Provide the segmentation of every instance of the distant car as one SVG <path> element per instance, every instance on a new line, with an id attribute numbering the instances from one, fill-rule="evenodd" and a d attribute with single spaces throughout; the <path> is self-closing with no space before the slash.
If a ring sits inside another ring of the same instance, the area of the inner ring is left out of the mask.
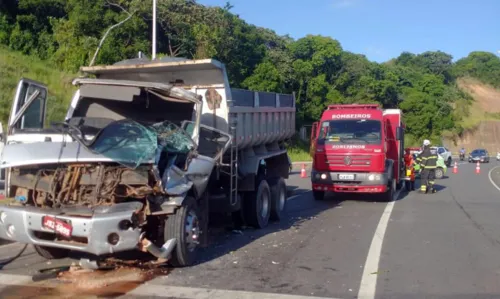
<path id="1" fill-rule="evenodd" d="M 500 152 L 497 152 L 496 160 L 499 161 L 500 161 Z"/>
<path id="2" fill-rule="evenodd" d="M 485 149 L 474 149 L 469 155 L 468 159 L 469 163 L 475 162 L 488 163 L 490 162 L 490 157 L 488 151 Z"/>

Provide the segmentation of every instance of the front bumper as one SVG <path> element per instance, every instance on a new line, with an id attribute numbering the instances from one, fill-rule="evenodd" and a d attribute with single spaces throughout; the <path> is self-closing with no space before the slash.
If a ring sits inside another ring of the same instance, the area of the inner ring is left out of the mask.
<path id="1" fill-rule="evenodd" d="M 388 179 L 388 175 L 384 173 L 336 172 L 321 172 L 312 170 L 311 175 L 312 189 L 319 191 L 347 192 L 366 193 L 382 193 L 387 191 Z M 354 175 L 354 180 L 342 180 L 339 175 L 346 175 Z M 326 175 L 326 178 L 321 178 L 322 175 Z"/>
<path id="2" fill-rule="evenodd" d="M 485 157 L 484 158 L 474 157 L 476 158 L 469 157 L 468 161 L 471 162 L 484 162 L 488 160 L 489 160 L 489 159 Z"/>
<path id="3" fill-rule="evenodd" d="M 133 224 L 135 212 L 141 209 L 142 204 L 137 202 L 130 202 L 107 206 L 97 207 L 91 216 L 78 216 L 74 215 L 70 216 L 62 210 L 54 209 L 44 209 L 27 206 L 0 206 L 0 238 L 17 242 L 72 250 L 90 253 L 96 255 L 101 255 L 136 249 L 140 239 L 141 229 L 126 224 Z M 52 216 L 70 223 L 73 228 L 70 240 L 57 240 L 54 232 L 42 226 L 42 216 Z M 114 238 L 118 235 L 118 242 L 113 245 L 108 237 L 112 234 L 116 234 Z"/>

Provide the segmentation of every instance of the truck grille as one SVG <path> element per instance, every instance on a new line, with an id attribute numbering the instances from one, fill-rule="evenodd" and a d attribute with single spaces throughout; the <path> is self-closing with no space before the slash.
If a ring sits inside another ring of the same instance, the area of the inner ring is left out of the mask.
<path id="1" fill-rule="evenodd" d="M 365 155 L 328 155 L 326 156 L 327 160 L 327 164 L 331 166 L 348 166 L 365 167 L 369 167 L 371 164 L 371 156 Z M 350 158 L 350 164 L 346 164 L 345 158 L 349 156 Z"/>

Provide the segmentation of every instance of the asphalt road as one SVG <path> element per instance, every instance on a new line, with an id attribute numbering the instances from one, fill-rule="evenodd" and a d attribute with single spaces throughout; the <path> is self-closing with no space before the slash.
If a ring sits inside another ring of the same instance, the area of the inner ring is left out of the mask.
<path id="1" fill-rule="evenodd" d="M 309 179 L 302 179 L 296 173 L 287 181 L 294 194 L 288 201 L 289 218 L 281 223 L 274 223 L 264 230 L 245 229 L 240 232 L 214 230 L 212 245 L 203 251 L 199 263 L 194 267 L 173 270 L 167 275 L 158 276 L 146 282 L 139 282 L 116 291 L 111 295 L 115 297 L 128 293 L 120 298 L 150 298 L 154 297 L 187 298 L 252 298 L 293 299 L 305 296 L 335 298 L 428 298 L 500 298 L 500 197 L 500 168 L 495 160 L 488 164 L 481 164 L 481 174 L 474 174 L 475 164 L 459 164 L 459 174 L 453 174 L 450 168 L 445 179 L 437 181 L 438 194 L 400 193 L 396 202 L 388 203 L 373 202 L 368 196 L 348 197 L 334 195 L 318 203 L 312 198 Z M 21 257 L 1 268 L 0 273 L 0 297 L 6 299 L 8 295 L 21 294 L 21 298 L 32 298 L 32 294 L 61 297 L 61 293 L 44 293 L 46 289 L 58 287 L 50 281 L 37 287 L 38 291 L 28 292 L 33 284 L 28 280 L 41 269 L 69 264 L 72 260 L 44 261 L 29 247 Z M 0 260 L 12 256 L 22 247 L 18 243 L 0 247 Z M 71 294 L 74 299 L 83 294 Z"/>

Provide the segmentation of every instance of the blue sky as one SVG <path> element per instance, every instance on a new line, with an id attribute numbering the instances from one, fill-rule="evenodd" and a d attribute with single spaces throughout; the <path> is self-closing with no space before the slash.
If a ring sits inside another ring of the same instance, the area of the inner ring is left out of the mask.
<path id="1" fill-rule="evenodd" d="M 281 35 L 288 34 L 295 39 L 310 34 L 318 34 L 332 37 L 338 40 L 346 51 L 365 54 L 370 60 L 382 62 L 397 56 L 403 51 L 419 53 L 429 50 L 439 50 L 452 54 L 455 60 L 468 55 L 472 51 L 487 51 L 500 54 L 500 0 L 332 0 L 229 0 L 234 7 L 232 11 L 249 23 L 274 30 Z M 228 0 L 197 0 L 200 4 L 223 6 Z"/>

